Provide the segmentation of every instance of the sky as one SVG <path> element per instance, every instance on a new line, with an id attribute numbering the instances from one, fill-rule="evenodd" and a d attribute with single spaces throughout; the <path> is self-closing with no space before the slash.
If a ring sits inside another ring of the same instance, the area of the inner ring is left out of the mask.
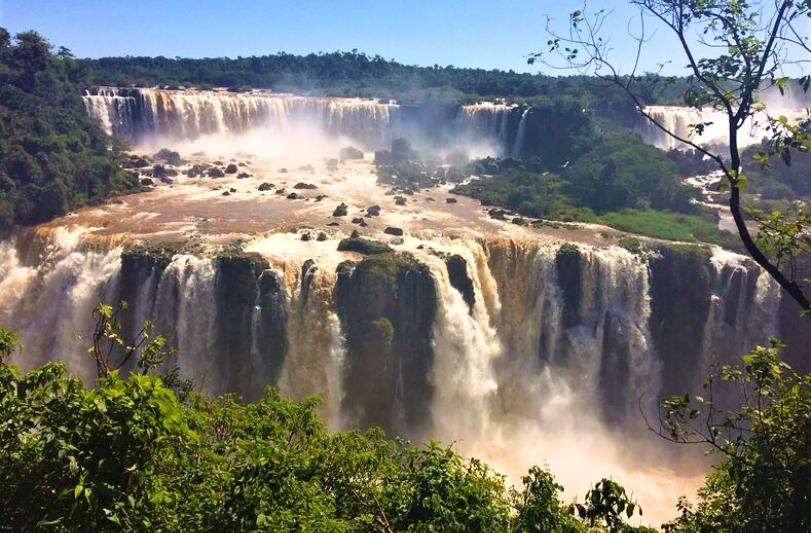
<path id="1" fill-rule="evenodd" d="M 0 0 L 0 25 L 13 33 L 33 29 L 46 36 L 54 45 L 68 47 L 78 58 L 129 55 L 200 57 L 231 57 L 269 54 L 283 51 L 294 54 L 355 50 L 408 64 L 492 68 L 525 72 L 555 72 L 543 66 L 527 66 L 527 54 L 542 49 L 549 37 L 545 30 L 547 14 L 558 28 L 565 29 L 568 13 L 583 6 L 582 0 L 502 0 L 497 2 L 478 0 L 345 1 L 335 0 L 140 0 L 133 2 L 89 0 Z M 639 22 L 635 10 L 624 1 L 591 0 L 588 10 L 613 9 L 604 31 L 613 38 L 613 59 L 629 68 L 635 53 L 634 42 L 627 36 L 629 21 Z M 659 63 L 674 59 L 665 72 L 679 74 L 684 62 L 664 29 L 655 28 L 652 20 L 648 22 L 648 31 L 655 33 L 646 46 L 641 63 L 642 70 L 654 71 Z"/>

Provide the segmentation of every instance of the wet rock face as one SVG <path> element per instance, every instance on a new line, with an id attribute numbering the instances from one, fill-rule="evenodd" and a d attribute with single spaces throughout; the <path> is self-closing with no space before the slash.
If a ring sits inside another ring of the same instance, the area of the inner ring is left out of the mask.
<path id="1" fill-rule="evenodd" d="M 583 302 L 583 288 L 582 284 L 583 274 L 583 257 L 581 252 L 576 246 L 566 244 L 560 247 L 556 255 L 556 266 L 558 278 L 558 283 L 562 292 L 563 300 L 563 325 L 567 328 L 580 324 L 581 306 Z"/>
<path id="2" fill-rule="evenodd" d="M 461 255 L 452 255 L 446 259 L 446 265 L 451 285 L 462 294 L 463 299 L 467 304 L 471 313 L 475 304 L 475 289 L 473 283 L 468 274 L 467 269 L 467 262 Z"/>
<path id="3" fill-rule="evenodd" d="M 778 318 L 779 328 L 779 337 L 786 346 L 783 352 L 784 359 L 797 371 L 803 373 L 811 373 L 811 357 L 809 357 L 809 339 L 811 339 L 811 320 L 801 315 L 799 305 L 790 297 L 783 295 L 780 302 Z M 802 255 L 796 262 L 797 274 L 797 279 L 806 279 L 811 278 L 811 258 Z"/>
<path id="4" fill-rule="evenodd" d="M 649 329 L 656 350 L 663 363 L 663 373 L 662 394 L 666 396 L 693 389 L 701 371 L 701 360 L 704 329 L 711 303 L 711 269 L 708 251 L 695 247 L 663 247 L 658 250 L 659 255 L 650 260 L 650 285 L 651 309 Z"/>
<path id="5" fill-rule="evenodd" d="M 600 389 L 600 396 L 603 400 L 602 413 L 607 422 L 615 424 L 623 424 L 630 413 L 627 412 L 629 389 L 629 378 L 631 371 L 632 348 L 629 343 L 628 325 L 623 322 L 621 318 L 611 311 L 606 311 L 603 335 L 603 355 L 600 367 L 598 385 Z"/>
<path id="6" fill-rule="evenodd" d="M 437 287 L 428 268 L 407 255 L 390 253 L 369 257 L 358 263 L 346 262 L 339 266 L 335 291 L 338 313 L 345 336 L 347 353 L 345 377 L 347 385 L 343 408 L 353 422 L 365 426 L 378 425 L 393 433 L 415 435 L 424 434 L 431 426 L 430 407 L 433 392 L 429 379 L 433 358 L 431 343 L 434 320 L 437 309 Z"/>
<path id="7" fill-rule="evenodd" d="M 226 362 L 221 367 L 226 390 L 249 390 L 250 395 L 256 394 L 255 386 L 244 386 L 254 382 L 254 371 L 249 363 L 252 345 L 252 324 L 254 308 L 257 304 L 257 280 L 269 267 L 267 261 L 255 254 L 221 256 L 215 259 L 216 272 L 214 283 L 217 330 L 215 336 L 215 352 L 220 361 Z"/>
<path id="8" fill-rule="evenodd" d="M 281 277 L 274 270 L 266 269 L 259 276 L 257 280 L 257 299 L 260 315 L 259 327 L 256 333 L 257 337 L 255 344 L 259 351 L 259 355 L 269 369 L 267 384 L 277 383 L 288 347 L 287 332 L 287 312 L 285 302 L 284 286 Z"/>
<path id="9" fill-rule="evenodd" d="M 161 278 L 166 268 L 170 263 L 175 252 L 171 247 L 165 247 L 147 248 L 143 247 L 136 247 L 122 251 L 121 262 L 120 279 L 118 287 L 117 302 L 107 302 L 114 304 L 121 301 L 125 301 L 131 306 L 135 306 L 137 301 L 153 302 Z M 121 314 L 122 336 L 128 345 L 135 345 L 135 337 L 142 324 L 137 323 L 138 319 L 133 312 L 125 312 Z"/>

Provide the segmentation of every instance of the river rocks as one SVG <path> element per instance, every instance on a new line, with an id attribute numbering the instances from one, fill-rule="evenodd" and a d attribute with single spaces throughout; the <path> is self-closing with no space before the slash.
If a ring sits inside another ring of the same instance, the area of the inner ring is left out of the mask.
<path id="1" fill-rule="evenodd" d="M 294 185 L 293 189 L 304 190 L 314 190 L 318 188 L 316 185 L 308 183 L 303 182 L 299 182 Z"/>
<path id="2" fill-rule="evenodd" d="M 357 217 L 355 218 L 354 218 L 350 221 L 354 224 L 360 224 L 364 222 L 364 219 L 361 217 Z"/>
<path id="3" fill-rule="evenodd" d="M 527 223 L 526 219 L 522 217 L 515 217 L 511 220 L 512 224 L 513 224 L 521 226 L 525 226 Z"/>
<path id="4" fill-rule="evenodd" d="M 340 217 L 347 216 L 348 212 L 348 206 L 344 203 L 340 203 L 333 212 L 332 216 L 335 217 Z"/>
<path id="5" fill-rule="evenodd" d="M 230 192 L 226 190 L 222 192 L 222 196 L 230 196 Z"/>
<path id="6" fill-rule="evenodd" d="M 375 205 L 368 207 L 366 210 L 367 216 L 371 217 L 375 217 L 380 215 L 380 213 L 381 209 L 379 205 Z"/>
<path id="7" fill-rule="evenodd" d="M 451 286 L 461 293 L 464 300 L 467 304 L 471 315 L 475 304 L 475 289 L 472 281 L 467 272 L 467 262 L 462 256 L 455 254 L 446 258 L 445 262 L 447 269 Z"/>
<path id="8" fill-rule="evenodd" d="M 362 151 L 350 146 L 341 149 L 339 153 L 339 157 L 341 161 L 354 160 L 363 159 L 364 155 Z"/>
<path id="9" fill-rule="evenodd" d="M 406 197 L 400 196 L 394 196 L 395 204 L 399 206 L 403 206 L 406 205 L 407 201 Z"/>
<path id="10" fill-rule="evenodd" d="M 251 174 L 250 174 L 246 172 L 241 172 L 237 175 L 237 179 L 246 179 L 251 177 Z"/>
<path id="11" fill-rule="evenodd" d="M 454 204 L 458 203 L 458 202 L 457 198 L 452 197 L 448 197 L 447 199 L 446 197 L 446 203 L 449 204 Z"/>
<path id="12" fill-rule="evenodd" d="M 315 197 L 315 201 L 317 202 L 321 202 L 323 200 L 328 197 L 328 196 L 324 194 L 320 194 Z"/>
<path id="13" fill-rule="evenodd" d="M 341 240 L 338 246 L 338 251 L 355 252 L 367 255 L 374 255 L 391 252 L 393 250 L 387 245 L 373 240 L 360 237 L 357 232 L 353 232 L 352 237 Z"/>
<path id="14" fill-rule="evenodd" d="M 180 155 L 178 152 L 163 148 L 153 155 L 155 160 L 164 161 L 164 162 L 174 166 L 178 166 L 183 165 L 187 163 Z"/>
<path id="15" fill-rule="evenodd" d="M 291 200 L 302 199 L 303 197 L 298 194 L 294 192 L 292 192 L 285 197 L 289 200 Z"/>
<path id="16" fill-rule="evenodd" d="M 224 170 L 225 175 L 226 174 L 234 174 L 238 172 L 238 168 L 236 164 L 232 163 L 229 163 Z"/>
<path id="17" fill-rule="evenodd" d="M 224 172 L 219 168 L 217 167 L 212 167 L 208 169 L 207 173 L 208 177 L 213 178 L 221 178 L 225 176 Z"/>
<path id="18" fill-rule="evenodd" d="M 374 152 L 374 161 L 375 165 L 385 165 L 390 164 L 394 161 L 389 150 L 379 150 Z"/>
<path id="19" fill-rule="evenodd" d="M 274 186 L 273 184 L 266 182 L 262 182 L 258 187 L 258 191 L 263 192 L 270 191 Z"/>
<path id="20" fill-rule="evenodd" d="M 384 229 L 384 233 L 395 236 L 402 236 L 405 234 L 404 233 L 403 229 L 396 227 L 389 226 Z"/>
<path id="21" fill-rule="evenodd" d="M 132 168 L 144 168 L 150 165 L 149 161 L 142 157 L 133 156 L 130 160 L 130 164 Z"/>
<path id="22" fill-rule="evenodd" d="M 177 176 L 178 172 L 174 169 L 168 168 L 157 163 L 149 173 L 149 176 L 164 181 L 169 178 Z"/>
<path id="23" fill-rule="evenodd" d="M 140 181 L 140 185 L 144 186 L 149 187 L 153 186 L 154 184 L 153 180 L 149 178 L 142 178 Z"/>
<path id="24" fill-rule="evenodd" d="M 311 236 L 310 232 L 304 232 L 303 234 L 302 232 L 301 239 L 302 241 L 306 242 L 311 240 Z"/>
<path id="25" fill-rule="evenodd" d="M 320 242 L 326 241 L 328 238 L 325 232 L 319 232 L 317 235 L 317 236 L 316 240 Z"/>
<path id="26" fill-rule="evenodd" d="M 499 220 L 506 220 L 508 212 L 505 210 L 497 208 L 493 208 L 488 210 L 488 214 L 492 219 Z"/>
<path id="27" fill-rule="evenodd" d="M 210 165 L 204 164 L 195 164 L 188 168 L 185 173 L 187 177 L 191 178 L 195 178 L 203 176 L 210 167 Z"/>

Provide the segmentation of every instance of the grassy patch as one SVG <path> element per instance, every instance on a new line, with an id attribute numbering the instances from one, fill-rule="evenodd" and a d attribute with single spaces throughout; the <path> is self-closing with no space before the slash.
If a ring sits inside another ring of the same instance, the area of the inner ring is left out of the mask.
<path id="1" fill-rule="evenodd" d="M 599 218 L 600 222 L 620 230 L 661 239 L 688 242 L 701 242 L 719 245 L 737 250 L 741 246 L 737 236 L 727 232 L 719 230 L 714 215 L 710 213 L 694 214 L 684 214 L 665 211 L 641 210 L 625 210 L 603 214 Z"/>

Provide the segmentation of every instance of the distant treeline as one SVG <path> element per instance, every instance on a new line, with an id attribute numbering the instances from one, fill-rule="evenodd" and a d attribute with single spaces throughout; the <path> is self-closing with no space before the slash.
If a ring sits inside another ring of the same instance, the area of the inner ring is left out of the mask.
<path id="1" fill-rule="evenodd" d="M 85 113 L 81 98 L 81 88 L 87 83 L 86 70 L 64 48 L 54 52 L 47 40 L 35 32 L 18 33 L 13 39 L 7 30 L 0 26 L 0 229 L 16 224 L 35 224 L 137 185 L 133 176 L 123 172 L 118 164 L 118 153 L 123 146 L 108 135 Z"/>
<path id="2" fill-rule="evenodd" d="M 110 57 L 80 60 L 88 69 L 92 83 L 103 85 L 226 87 L 236 90 L 255 88 L 312 93 L 333 96 L 357 96 L 395 99 L 405 103 L 431 101 L 468 103 L 488 99 L 503 98 L 516 103 L 531 103 L 532 98 L 566 94 L 586 94 L 600 97 L 593 102 L 600 105 L 630 106 L 629 99 L 618 90 L 595 78 L 578 76 L 556 77 L 508 71 L 433 65 L 429 67 L 406 65 L 380 57 L 352 51 L 314 54 L 303 56 L 281 53 L 273 55 L 231 58 Z M 686 88 L 686 80 L 681 78 L 664 78 L 652 75 L 640 78 L 637 88 L 646 104 L 679 104 Z"/>

